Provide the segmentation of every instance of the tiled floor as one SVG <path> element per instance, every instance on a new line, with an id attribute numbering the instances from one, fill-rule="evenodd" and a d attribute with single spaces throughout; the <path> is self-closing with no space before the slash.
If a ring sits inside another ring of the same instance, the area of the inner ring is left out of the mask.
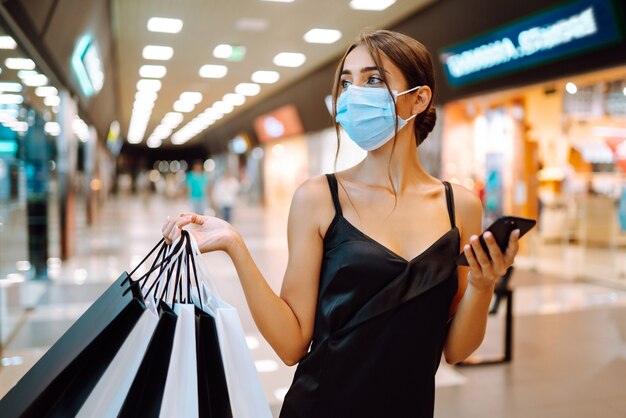
<path id="1" fill-rule="evenodd" d="M 436 418 L 492 417 L 496 418 L 541 417 L 596 418 L 626 418 L 626 291 L 539 274 L 527 269 L 517 268 L 512 282 L 515 286 L 514 307 L 515 316 L 513 361 L 506 365 L 467 367 L 459 368 L 442 364 L 437 377 Z M 122 271 L 131 269 L 160 238 L 160 228 L 167 215 L 175 215 L 185 208 L 185 201 L 167 201 L 157 196 L 146 202 L 130 197 L 111 200 L 104 206 L 98 223 L 86 228 L 82 218 L 78 218 L 76 255 L 63 264 L 52 263 L 51 273 L 54 278 L 48 285 L 27 282 L 0 287 L 0 297 L 39 299 L 25 314 L 4 351 L 0 371 L 0 396 L 6 392 L 20 377 Z M 283 365 L 257 331 L 248 310 L 232 264 L 222 252 L 204 256 L 224 298 L 238 308 L 245 331 L 249 337 L 254 359 L 270 369 L 259 374 L 267 396 L 275 413 L 280 409 L 280 400 L 290 383 L 294 369 Z M 286 238 L 286 208 L 269 213 L 260 209 L 240 208 L 235 214 L 234 224 L 241 230 L 256 261 L 272 287 L 279 292 L 287 257 Z M 504 303 L 497 314 L 491 317 L 485 342 L 477 354 L 487 355 L 501 353 L 502 346 Z"/>

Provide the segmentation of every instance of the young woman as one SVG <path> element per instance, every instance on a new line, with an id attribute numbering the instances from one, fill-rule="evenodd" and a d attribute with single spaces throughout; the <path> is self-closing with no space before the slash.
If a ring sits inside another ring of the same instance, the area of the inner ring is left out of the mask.
<path id="1" fill-rule="evenodd" d="M 284 418 L 377 417 L 433 417 L 434 402 L 434 378 L 443 352 L 448 363 L 454 364 L 468 357 L 482 342 L 494 283 L 513 262 L 518 246 L 518 230 L 511 235 L 507 249 L 502 254 L 490 233 L 485 237 L 490 253 L 484 252 L 477 238 L 481 231 L 482 208 L 479 199 L 468 189 L 432 178 L 420 165 L 417 148 L 434 126 L 436 115 L 431 103 L 436 86 L 430 54 L 420 42 L 401 34 L 388 31 L 364 32 L 340 60 L 333 90 L 333 104 L 336 121 L 358 145 L 369 151 L 365 160 L 348 170 L 310 179 L 300 186 L 293 197 L 288 224 L 289 260 L 280 296 L 271 290 L 249 253 L 239 233 L 229 224 L 217 218 L 186 214 L 165 223 L 162 233 L 169 242 L 177 238 L 183 225 L 196 224 L 192 232 L 203 252 L 223 250 L 232 258 L 258 329 L 287 365 L 299 364 L 280 416 Z M 461 250 L 465 253 L 470 267 L 456 267 L 454 260 Z"/>

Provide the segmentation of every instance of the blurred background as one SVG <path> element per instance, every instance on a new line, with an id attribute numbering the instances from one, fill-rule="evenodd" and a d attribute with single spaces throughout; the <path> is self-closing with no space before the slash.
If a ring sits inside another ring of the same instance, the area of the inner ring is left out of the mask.
<path id="1" fill-rule="evenodd" d="M 132 269 L 158 240 L 164 219 L 187 209 L 223 217 L 240 229 L 269 284 L 278 292 L 287 261 L 286 218 L 293 191 L 307 178 L 352 166 L 366 155 L 345 137 L 335 165 L 338 138 L 327 107 L 337 62 L 362 29 L 391 29 L 417 38 L 431 50 L 437 76 L 437 126 L 419 149 L 419 157 L 430 174 L 466 186 L 482 198 L 486 225 L 502 213 L 535 218 L 539 225 L 525 238 L 510 283 L 515 292 L 513 360 L 502 364 L 467 368 L 442 365 L 437 378 L 437 417 L 626 417 L 626 103 L 626 14 L 623 0 L 528 0 L 516 3 L 488 0 L 5 0 L 0 5 L 0 358 L 0 396 L 16 381 L 122 271 Z M 205 256 L 227 300 L 238 308 L 271 406 L 276 414 L 295 369 L 283 366 L 253 325 L 232 265 L 223 253 Z M 486 339 L 478 354 L 487 356 L 502 351 L 507 307 L 501 305 L 491 317 Z"/>

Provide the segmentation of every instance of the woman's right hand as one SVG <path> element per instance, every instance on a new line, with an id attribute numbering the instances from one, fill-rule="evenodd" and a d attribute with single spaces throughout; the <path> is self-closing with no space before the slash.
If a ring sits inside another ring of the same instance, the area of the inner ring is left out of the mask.
<path id="1" fill-rule="evenodd" d="M 238 232 L 227 222 L 221 219 L 210 216 L 203 216 L 192 213 L 183 213 L 177 218 L 168 218 L 162 229 L 162 233 L 166 243 L 169 245 L 179 237 L 184 226 L 192 224 L 197 227 L 187 230 L 194 236 L 199 248 L 202 253 L 214 251 L 228 251 L 236 240 L 240 237 Z"/>

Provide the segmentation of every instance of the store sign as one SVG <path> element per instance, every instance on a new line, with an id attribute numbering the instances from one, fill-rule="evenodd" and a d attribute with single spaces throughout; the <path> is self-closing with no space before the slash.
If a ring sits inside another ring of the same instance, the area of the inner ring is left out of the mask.
<path id="1" fill-rule="evenodd" d="M 459 45 L 444 49 L 440 56 L 449 83 L 453 86 L 460 86 L 506 73 L 518 71 L 579 53 L 618 41 L 621 36 L 611 0 L 579 0 L 530 17 Z"/>
<path id="2" fill-rule="evenodd" d="M 255 132 L 258 136 L 259 142 L 263 143 L 295 135 L 302 134 L 304 131 L 297 109 L 294 105 L 286 105 L 264 115 L 257 117 L 253 122 Z"/>
<path id="3" fill-rule="evenodd" d="M 104 83 L 104 73 L 99 53 L 91 37 L 89 36 L 84 36 L 79 41 L 72 56 L 72 67 L 78 79 L 82 91 L 85 96 L 92 96 L 99 93 Z"/>

